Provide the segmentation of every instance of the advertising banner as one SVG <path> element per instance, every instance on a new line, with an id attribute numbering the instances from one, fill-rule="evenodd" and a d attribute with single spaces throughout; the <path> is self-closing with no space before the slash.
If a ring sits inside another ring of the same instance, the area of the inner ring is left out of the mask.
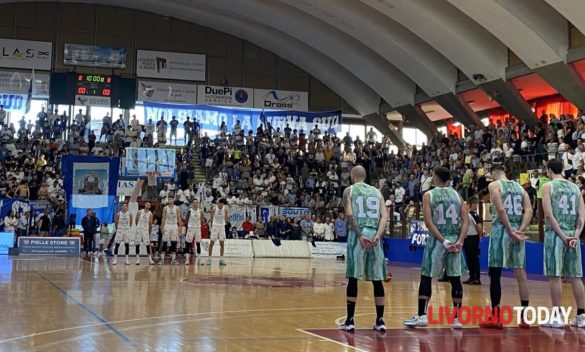
<path id="1" fill-rule="evenodd" d="M 170 178 L 174 178 L 176 170 L 176 152 L 174 149 L 144 148 L 136 148 L 128 147 L 126 150 L 126 158 L 124 175 L 128 177 L 146 177 L 148 172 L 157 172 L 159 177 Z"/>
<path id="2" fill-rule="evenodd" d="M 115 48 L 89 45 L 71 44 L 66 43 L 64 46 L 64 65 L 80 66 L 124 69 L 126 66 L 126 48 Z"/>
<path id="3" fill-rule="evenodd" d="M 254 106 L 253 95 L 253 89 L 238 87 L 210 86 L 211 85 L 199 85 L 197 93 L 197 104 L 202 105 L 227 106 L 231 106 L 252 108 Z"/>
<path id="4" fill-rule="evenodd" d="M 254 89 L 254 108 L 273 110 L 285 110 L 308 111 L 308 92 L 287 91 L 277 90 Z"/>
<path id="5" fill-rule="evenodd" d="M 0 93 L 5 94 L 14 94 L 27 95 L 29 90 L 32 71 L 28 72 L 4 71 L 0 71 Z M 35 72 L 34 77 L 35 78 L 33 84 L 36 86 L 32 89 L 33 97 L 45 98 L 49 96 L 49 80 L 50 75 L 47 73 L 43 73 Z"/>
<path id="6" fill-rule="evenodd" d="M 95 211 L 100 222 L 105 222 L 110 223 L 113 219 L 120 163 L 120 158 L 78 156 L 64 156 L 62 160 L 62 167 L 64 178 L 64 188 L 67 198 L 68 214 L 76 214 L 76 218 L 77 224 L 80 224 L 82 217 L 85 216 L 87 209 L 91 209 Z"/>
<path id="7" fill-rule="evenodd" d="M 252 258 L 254 255 L 252 245 L 252 241 L 250 240 L 230 239 L 226 239 L 225 243 L 224 254 L 225 257 L 231 257 Z M 209 247 L 210 239 L 203 239 L 201 243 L 201 250 L 200 257 L 205 258 L 208 256 L 209 251 Z M 220 252 L 217 245 L 214 250 L 213 257 L 220 257 Z"/>
<path id="8" fill-rule="evenodd" d="M 430 234 L 426 226 L 423 221 L 413 220 L 409 226 L 409 233 L 408 237 L 412 246 L 419 247 L 426 247 L 426 241 Z"/>
<path id="9" fill-rule="evenodd" d="M 1 38 L 0 41 L 0 48 L 1 52 L 0 59 L 0 67 L 21 68 L 28 69 L 51 70 L 52 46 L 52 42 L 45 42 L 7 39 Z"/>
<path id="10" fill-rule="evenodd" d="M 55 255 L 78 256 L 80 253 L 80 237 L 21 237 L 18 239 L 19 255 Z"/>
<path id="11" fill-rule="evenodd" d="M 141 77 L 167 79 L 198 81 L 206 81 L 206 56 L 199 54 L 193 54 L 169 52 L 141 50 L 137 50 L 136 63 L 136 76 Z"/>
<path id="12" fill-rule="evenodd" d="M 347 243 L 333 242 L 322 242 L 316 241 L 314 246 L 310 244 L 309 248 L 311 252 L 311 258 L 325 258 L 336 259 L 338 256 L 345 255 L 347 251 Z"/>
<path id="13" fill-rule="evenodd" d="M 193 84 L 184 84 L 165 82 L 159 82 L 139 80 L 138 83 L 138 88 L 137 101 L 143 101 L 184 104 L 196 104 L 197 98 L 197 85 Z"/>
<path id="14" fill-rule="evenodd" d="M 306 215 L 311 215 L 311 213 L 310 209 L 306 208 L 292 207 L 281 207 L 280 210 L 280 215 L 287 217 L 293 218 L 300 218 Z"/>
<path id="15" fill-rule="evenodd" d="M 4 110 L 11 112 L 22 113 L 22 114 L 26 113 L 26 109 L 28 96 L 27 94 L 0 94 L 0 105 L 2 105 Z"/>
<path id="16" fill-rule="evenodd" d="M 133 191 L 135 186 L 138 181 L 134 180 L 118 180 L 117 188 L 117 192 L 116 192 L 118 196 L 131 196 L 133 195 Z M 138 195 L 140 196 L 141 191 Z"/>
<path id="17" fill-rule="evenodd" d="M 83 106 L 92 106 L 111 107 L 111 98 L 109 97 L 94 96 L 82 95 L 76 95 L 75 97 L 75 101 L 76 105 Z"/>
<path id="18" fill-rule="evenodd" d="M 259 125 L 269 122 L 274 129 L 279 128 L 283 131 L 287 124 L 291 129 L 299 131 L 303 130 L 306 134 L 317 125 L 322 131 L 341 132 L 342 114 L 341 110 L 328 112 L 270 111 L 261 111 L 249 109 L 226 108 L 200 105 L 180 105 L 144 102 L 145 123 L 150 119 L 157 121 L 163 115 L 168 121 L 172 116 L 176 116 L 179 123 L 183 123 L 188 117 L 197 119 L 202 129 L 217 131 L 222 122 L 226 123 L 228 132 L 232 132 L 235 123 L 239 120 L 243 131 L 256 130 Z"/>

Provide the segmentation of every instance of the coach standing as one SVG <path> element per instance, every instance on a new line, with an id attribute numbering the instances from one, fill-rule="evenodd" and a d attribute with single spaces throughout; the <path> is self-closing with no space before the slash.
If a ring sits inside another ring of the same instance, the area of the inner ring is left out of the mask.
<path id="1" fill-rule="evenodd" d="M 95 249 L 94 239 L 96 233 L 99 226 L 99 220 L 95 216 L 95 215 L 91 209 L 88 209 L 86 216 L 82 218 L 81 224 L 83 229 L 84 235 L 84 251 L 86 255 L 93 253 Z"/>

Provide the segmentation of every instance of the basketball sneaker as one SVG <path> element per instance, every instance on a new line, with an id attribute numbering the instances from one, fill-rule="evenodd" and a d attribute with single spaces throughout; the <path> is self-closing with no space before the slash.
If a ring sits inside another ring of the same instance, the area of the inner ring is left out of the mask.
<path id="1" fill-rule="evenodd" d="M 461 330 L 463 327 L 461 323 L 458 318 L 455 318 L 451 326 L 452 328 L 457 330 Z"/>
<path id="2" fill-rule="evenodd" d="M 561 323 L 555 321 L 555 322 L 550 321 L 542 325 L 542 327 L 549 328 L 562 329 L 566 328 L 565 324 Z"/>
<path id="3" fill-rule="evenodd" d="M 526 323 L 524 319 L 522 318 L 521 317 L 521 321 L 518 326 L 518 327 L 522 329 L 530 329 L 530 325 Z"/>
<path id="4" fill-rule="evenodd" d="M 581 328 L 585 328 L 585 314 L 581 314 L 576 316 L 575 317 L 570 323 L 570 326 Z"/>
<path id="5" fill-rule="evenodd" d="M 227 265 L 223 259 L 220 259 L 219 264 L 221 266 L 226 266 Z"/>
<path id="6" fill-rule="evenodd" d="M 130 262 L 128 258 L 125 259 L 125 264 L 128 265 L 130 265 Z"/>
<path id="7" fill-rule="evenodd" d="M 140 261 L 137 257 L 135 265 L 136 264 L 138 267 L 140 265 Z"/>
<path id="8" fill-rule="evenodd" d="M 381 318 L 377 320 L 373 327 L 374 330 L 378 332 L 386 332 L 385 322 L 384 322 L 383 318 Z"/>
<path id="9" fill-rule="evenodd" d="M 210 257 L 207 261 L 207 265 L 211 265 L 212 263 L 212 261 Z"/>
<path id="10" fill-rule="evenodd" d="M 202 258 L 198 258 L 198 260 L 197 260 L 199 265 L 205 265 L 205 263 L 203 259 Z"/>
<path id="11" fill-rule="evenodd" d="M 343 324 L 339 326 L 339 329 L 345 331 L 351 332 L 355 331 L 355 327 L 353 318 L 346 320 Z"/>
<path id="12" fill-rule="evenodd" d="M 113 262 L 112 260 L 112 265 L 117 265 L 117 258 L 114 257 Z"/>
<path id="13" fill-rule="evenodd" d="M 152 258 L 153 257 L 149 257 L 149 265 L 154 265 L 155 263 Z"/>
<path id="14" fill-rule="evenodd" d="M 424 315 L 420 316 L 416 315 L 411 318 L 407 320 L 406 319 L 403 323 L 405 326 L 414 328 L 417 327 L 427 327 L 428 325 L 428 320 L 427 315 Z"/>
<path id="15" fill-rule="evenodd" d="M 501 322 L 497 322 L 497 323 L 491 320 L 488 321 L 479 323 L 480 328 L 493 329 L 503 329 L 503 325 Z"/>
<path id="16" fill-rule="evenodd" d="M 177 265 L 178 263 L 176 259 L 174 259 L 171 261 L 171 265 Z"/>

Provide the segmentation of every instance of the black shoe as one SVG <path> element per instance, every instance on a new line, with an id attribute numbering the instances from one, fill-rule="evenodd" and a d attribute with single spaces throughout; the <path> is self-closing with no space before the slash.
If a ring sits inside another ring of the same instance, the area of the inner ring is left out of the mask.
<path id="1" fill-rule="evenodd" d="M 463 284 L 472 285 L 474 284 L 475 280 L 474 280 L 470 278 L 470 279 L 467 280 L 462 282 Z"/>
<path id="2" fill-rule="evenodd" d="M 378 332 L 386 332 L 385 322 L 384 322 L 383 318 L 379 318 L 375 324 L 374 323 L 373 329 Z"/>
<path id="3" fill-rule="evenodd" d="M 474 281 L 470 284 L 475 285 L 481 285 L 481 281 L 479 280 L 472 280 Z"/>
<path id="4" fill-rule="evenodd" d="M 339 327 L 340 330 L 351 332 L 355 331 L 355 327 L 353 319 L 354 318 L 347 320 L 341 325 Z"/>

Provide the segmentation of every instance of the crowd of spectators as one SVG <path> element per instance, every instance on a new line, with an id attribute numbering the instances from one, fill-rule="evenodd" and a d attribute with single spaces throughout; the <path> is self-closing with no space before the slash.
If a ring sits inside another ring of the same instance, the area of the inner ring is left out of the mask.
<path id="1" fill-rule="evenodd" d="M 272 205 L 309 208 L 314 216 L 310 219 L 273 219 L 267 224 L 260 224 L 257 231 L 277 237 L 334 239 L 339 237 L 335 227 L 343 211 L 341 195 L 344 188 L 350 184 L 349 173 L 353 165 L 360 164 L 366 168 L 368 183 L 378 186 L 393 212 L 391 219 L 412 218 L 416 205 L 422 200 L 422 194 L 430 188 L 431 169 L 439 165 L 452 169 L 452 185 L 464 199 L 472 202 L 485 195 L 491 166 L 505 164 L 513 174 L 530 169 L 539 169 L 548 158 L 559 158 L 565 163 L 565 173 L 585 190 L 585 116 L 580 113 L 579 117 L 542 115 L 533 128 L 512 118 L 482 128 L 472 127 L 466 130 L 463 138 L 438 133 L 430 138 L 428 144 L 419 148 L 411 146 L 395 151 L 387 137 L 380 138 L 371 128 L 366 134 L 365 140 L 322 130 L 316 124 L 310 131 L 294 130 L 287 125 L 282 129 L 263 124 L 255 131 L 244 131 L 238 121 L 230 133 L 224 124 L 214 138 L 202 133 L 196 120 L 184 122 L 185 140 L 177 158 L 178 178 L 161 183 L 148 182 L 145 197 L 164 202 L 171 196 L 186 209 L 193 198 L 199 198 L 205 210 L 209 210 L 216 199 L 225 198 L 230 205 Z M 62 155 L 125 156 L 125 147 L 140 147 L 163 146 L 176 140 L 179 123 L 174 116 L 167 121 L 163 117 L 155 123 L 151 120 L 142 125 L 134 115 L 127 124 L 121 116 L 115 121 L 108 115 L 102 118 L 99 139 L 91 128 L 91 118 L 80 111 L 71 120 L 66 114 L 55 111 L 50 114 L 42 110 L 34 123 L 23 118 L 16 123 L 0 125 L 0 171 L 5 177 L 0 178 L 0 198 L 20 198 L 30 200 L 45 200 L 51 203 L 51 214 L 14 214 L 2 220 L 5 227 L 18 229 L 20 216 L 29 219 L 20 221 L 38 229 L 49 227 L 51 232 L 65 227 L 65 195 L 60 167 Z M 196 154 L 207 177 L 206 183 L 190 183 L 193 172 L 190 161 Z M 274 231 L 273 222 L 287 222 Z M 101 219 L 103 223 L 112 219 Z"/>

